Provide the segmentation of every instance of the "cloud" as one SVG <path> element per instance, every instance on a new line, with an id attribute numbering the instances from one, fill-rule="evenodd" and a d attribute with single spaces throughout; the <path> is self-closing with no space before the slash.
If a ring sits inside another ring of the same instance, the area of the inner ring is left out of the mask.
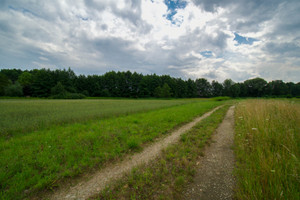
<path id="1" fill-rule="evenodd" d="M 169 74 L 173 76 L 185 78 L 204 78 L 221 81 L 228 78 L 238 81 L 243 81 L 249 78 L 260 76 L 268 80 L 277 79 L 299 82 L 300 72 L 300 28 L 299 17 L 300 2 L 296 0 L 256 0 L 250 1 L 220 0 L 146 0 L 142 1 L 134 0 L 106 1 L 86 0 L 73 1 L 69 0 L 60 1 L 56 0 L 47 2 L 35 0 L 28 0 L 20 1 L 0 1 L 0 68 L 14 67 L 28 69 L 35 67 L 43 67 L 58 68 L 70 67 L 78 73 L 90 74 L 97 73 L 101 74 L 111 70 L 118 70 L 123 71 L 130 70 L 144 73 Z"/>

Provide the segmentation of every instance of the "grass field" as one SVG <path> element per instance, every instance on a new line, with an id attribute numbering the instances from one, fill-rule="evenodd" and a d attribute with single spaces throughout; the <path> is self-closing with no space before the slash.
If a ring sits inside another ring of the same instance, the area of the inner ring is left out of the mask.
<path id="1" fill-rule="evenodd" d="M 187 184 L 192 181 L 197 167 L 197 161 L 199 156 L 203 155 L 203 147 L 210 141 L 209 139 L 211 135 L 222 121 L 228 109 L 229 105 L 226 105 L 216 111 L 210 116 L 199 123 L 189 131 L 181 136 L 181 138 L 178 143 L 170 145 L 152 164 L 136 168 L 122 180 L 115 184 L 110 185 L 102 192 L 92 199 L 171 199 L 184 199 L 182 192 Z"/>
<path id="2" fill-rule="evenodd" d="M 110 107 L 112 114 L 107 109 L 100 106 L 107 113 L 101 116 L 107 117 L 122 114 L 117 117 L 104 118 L 97 120 L 92 116 L 88 121 L 88 111 L 85 116 L 81 116 L 75 110 L 81 106 L 81 113 L 85 113 L 84 106 L 80 105 L 80 101 L 74 101 L 73 107 L 65 104 L 59 101 L 45 101 L 50 104 L 44 110 L 46 114 L 49 107 L 56 108 L 56 114 L 49 114 L 52 118 L 52 123 L 46 123 L 47 129 L 42 128 L 43 120 L 39 124 L 34 132 L 23 134 L 18 134 L 17 130 L 22 130 L 22 123 L 18 123 L 13 121 L 18 127 L 14 130 L 7 128 L 7 130 L 11 130 L 11 138 L 0 140 L 0 195 L 2 199 L 20 199 L 43 189 L 50 189 L 57 186 L 61 180 L 75 176 L 95 167 L 99 168 L 105 163 L 121 157 L 125 154 L 143 148 L 143 144 L 150 142 L 154 139 L 168 133 L 173 128 L 194 118 L 223 103 L 215 101 L 200 101 L 191 100 L 194 102 L 177 101 L 134 101 L 122 100 L 112 103 L 106 102 Z M 74 115 L 79 116 L 76 120 L 82 119 L 85 123 L 70 123 L 74 119 L 66 118 L 69 123 L 61 125 L 55 125 L 61 123 L 54 120 L 55 116 L 59 116 L 60 112 L 56 105 L 62 106 L 66 111 L 66 116 L 70 116 Z M 25 108 L 26 112 L 21 109 L 19 114 L 17 109 L 9 115 L 1 115 L 12 120 L 18 118 L 18 115 L 25 115 L 40 111 L 36 108 L 31 112 L 30 108 Z M 100 111 L 94 111 L 98 108 L 89 107 L 87 102 L 83 99 L 82 103 L 85 104 L 93 114 L 101 117 Z M 136 107 L 143 111 L 151 109 L 157 109 L 151 111 L 126 115 L 121 115 L 137 111 Z M 29 120 L 25 124 L 28 131 L 32 125 Z M 38 105 L 41 101 L 33 102 L 43 110 L 43 106 Z M 32 115 L 31 120 L 33 122 L 38 115 Z M 127 109 L 119 105 L 131 105 Z M 1 102 L 2 106 L 10 103 L 6 102 Z M 13 102 L 16 108 L 19 102 Z M 25 105 L 26 101 L 19 104 Z M 121 111 L 118 112 L 117 105 Z M 148 106 L 152 102 L 152 107 Z"/>
<path id="3" fill-rule="evenodd" d="M 31 100 L 21 99 L 23 100 L 11 99 L 7 100 L 3 99 L 0 102 L 0 137 L 6 137 L 41 129 L 49 128 L 53 125 L 80 122 L 95 119 L 111 117 L 127 114 L 146 111 L 177 105 L 189 103 L 196 100 L 110 100 L 106 99 L 102 100 L 97 99 L 93 100 Z"/>
<path id="4" fill-rule="evenodd" d="M 299 178 L 300 164 L 299 160 L 300 152 L 300 104 L 285 100 L 249 100 L 240 102 L 236 108 L 235 120 L 236 122 L 235 150 L 237 159 L 237 171 L 236 169 L 237 180 L 236 199 L 299 199 L 300 195 L 300 176 Z"/>

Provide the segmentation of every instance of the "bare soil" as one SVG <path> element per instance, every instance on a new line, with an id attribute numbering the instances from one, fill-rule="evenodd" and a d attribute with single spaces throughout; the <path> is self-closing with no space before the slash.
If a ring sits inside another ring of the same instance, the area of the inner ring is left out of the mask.
<path id="1" fill-rule="evenodd" d="M 215 133 L 212 137 L 212 143 L 204 149 L 204 157 L 202 157 L 198 160 L 197 164 L 199 167 L 196 172 L 193 183 L 188 185 L 186 190 L 183 194 L 183 199 L 199 199 L 204 200 L 233 199 L 233 194 L 234 182 L 233 172 L 235 160 L 234 155 L 233 149 L 234 129 L 234 105 L 228 111 L 223 121 L 218 128 Z"/>
<path id="2" fill-rule="evenodd" d="M 204 115 L 195 119 L 191 122 L 185 125 L 173 132 L 169 135 L 161 140 L 158 141 L 145 148 L 142 152 L 134 154 L 130 156 L 125 157 L 121 162 L 109 165 L 95 173 L 87 176 L 82 177 L 82 180 L 77 180 L 75 184 L 67 184 L 66 187 L 62 187 L 53 193 L 46 197 L 46 199 L 56 200 L 69 199 L 67 200 L 75 199 L 80 200 L 86 199 L 97 194 L 102 190 L 110 183 L 119 179 L 126 173 L 129 173 L 133 168 L 138 166 L 142 164 L 146 164 L 153 160 L 160 154 L 161 150 L 165 148 L 170 144 L 176 142 L 180 137 L 180 135 L 184 133 L 190 129 L 202 120 L 210 115 L 221 107 L 217 107 Z"/>

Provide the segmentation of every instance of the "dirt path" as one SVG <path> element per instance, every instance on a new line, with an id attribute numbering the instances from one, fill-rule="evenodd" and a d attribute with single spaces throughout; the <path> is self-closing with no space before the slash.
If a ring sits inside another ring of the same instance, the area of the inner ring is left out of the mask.
<path id="1" fill-rule="evenodd" d="M 187 186 L 187 190 L 182 197 L 185 199 L 201 199 L 205 200 L 232 199 L 233 197 L 234 178 L 232 172 L 234 168 L 234 153 L 232 149 L 233 144 L 234 132 L 234 107 L 232 106 L 228 111 L 223 121 L 218 128 L 216 132 L 212 137 L 212 141 L 211 145 L 206 148 L 204 152 L 204 157 L 200 158 L 199 162 L 199 168 L 197 169 L 195 178 L 193 183 Z"/>
<path id="2" fill-rule="evenodd" d="M 112 165 L 108 166 L 92 175 L 88 178 L 84 177 L 79 183 L 73 186 L 66 188 L 62 188 L 60 189 L 50 196 L 48 198 L 52 200 L 73 199 L 85 199 L 98 193 L 105 188 L 105 186 L 111 182 L 116 180 L 126 173 L 130 172 L 134 168 L 141 164 L 146 163 L 152 160 L 159 155 L 162 149 L 166 148 L 170 144 L 176 142 L 183 133 L 190 129 L 199 122 L 210 115 L 216 110 L 221 107 L 221 106 L 214 109 L 207 113 L 202 116 L 195 119 L 191 122 L 183 126 L 172 133 L 168 136 L 161 140 L 147 147 L 141 152 L 124 158 L 122 162 Z"/>

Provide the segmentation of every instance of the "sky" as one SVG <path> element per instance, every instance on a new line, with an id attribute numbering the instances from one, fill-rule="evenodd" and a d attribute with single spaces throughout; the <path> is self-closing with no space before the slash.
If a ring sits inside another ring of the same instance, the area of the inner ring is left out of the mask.
<path id="1" fill-rule="evenodd" d="M 148 74 L 168 75 L 184 79 L 206 78 L 210 81 L 215 80 L 221 82 L 229 78 L 236 82 L 241 82 L 250 78 L 261 77 L 268 81 L 277 80 L 300 82 L 300 0 L 140 0 L 50 0 L 0 0 L 0 69 L 7 68 L 33 69 L 38 68 L 62 69 L 70 67 L 77 74 L 103 74 L 109 71 L 129 71 Z"/>

